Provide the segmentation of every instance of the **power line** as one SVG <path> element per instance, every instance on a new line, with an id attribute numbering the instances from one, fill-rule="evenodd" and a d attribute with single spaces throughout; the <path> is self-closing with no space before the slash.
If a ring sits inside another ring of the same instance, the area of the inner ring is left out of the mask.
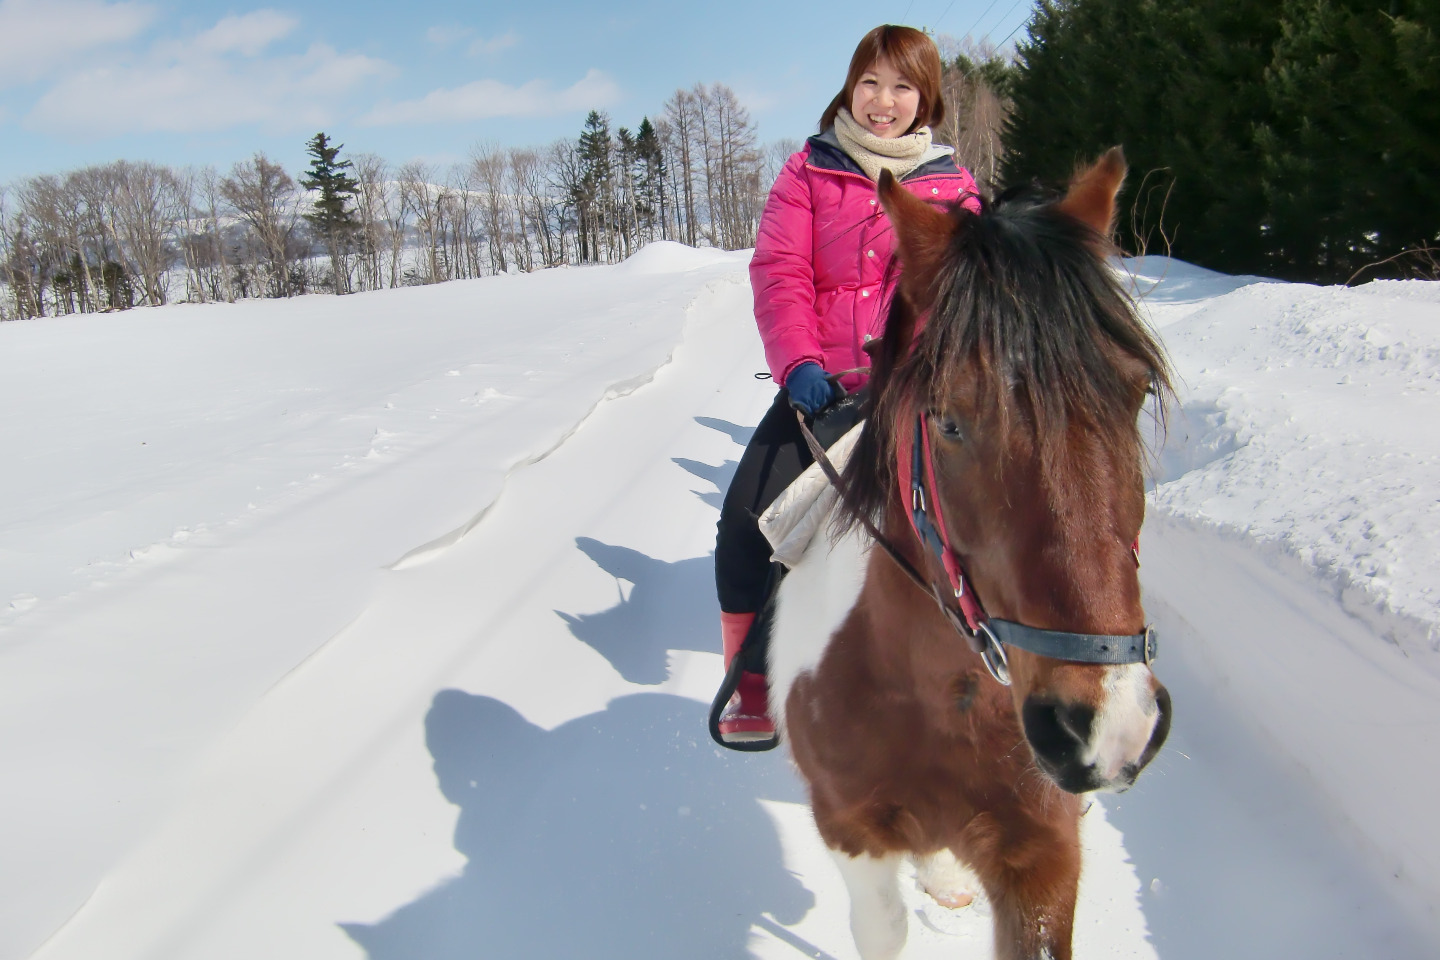
<path id="1" fill-rule="evenodd" d="M 1028 18 L 1019 24 L 997 45 L 997 49 L 1003 48 L 1004 46 L 1020 29 L 1028 24 Z"/>
<path id="2" fill-rule="evenodd" d="M 961 35 L 961 40 L 966 36 L 970 36 L 979 24 L 1000 0 L 991 0 L 991 2 L 980 15 L 975 22 L 965 33 Z"/>
<path id="3" fill-rule="evenodd" d="M 1019 24 L 997 45 L 997 49 L 1002 48 L 1020 29 L 1028 23 L 1028 17 Z M 1000 22 L 1009 17 L 1023 2 L 1027 2 L 1027 0 L 1017 0 L 1001 19 Z"/>

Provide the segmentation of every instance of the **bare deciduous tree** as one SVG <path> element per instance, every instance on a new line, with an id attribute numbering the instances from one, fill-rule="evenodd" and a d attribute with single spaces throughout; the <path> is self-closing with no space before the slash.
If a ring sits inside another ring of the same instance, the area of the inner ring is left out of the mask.
<path id="1" fill-rule="evenodd" d="M 942 92 L 947 105 L 947 119 L 936 132 L 938 140 L 954 146 L 957 163 L 969 169 L 980 184 L 997 184 L 1004 153 L 1003 136 L 1006 122 L 1014 105 L 989 86 L 982 71 L 982 66 L 1002 57 L 995 46 L 984 40 L 977 42 L 968 36 L 959 42 L 949 37 L 940 37 L 939 44 L 947 67 L 942 76 Z"/>
<path id="2" fill-rule="evenodd" d="M 513 149 L 508 153 L 510 182 L 514 200 L 516 221 L 527 256 L 526 270 L 534 270 L 534 260 L 528 254 L 533 241 L 538 247 L 540 264 L 545 267 L 554 266 L 563 261 L 555 242 L 549 210 L 552 201 L 545 191 L 546 180 L 541 155 L 533 149 Z"/>
<path id="3" fill-rule="evenodd" d="M 694 95 L 687 91 L 677 90 L 664 105 L 665 116 L 661 142 L 666 147 L 668 164 L 674 189 L 674 210 L 676 218 L 676 237 L 693 247 L 698 241 L 695 183 L 696 163 L 692 151 L 698 132 Z"/>
<path id="4" fill-rule="evenodd" d="M 735 249 L 751 244 L 768 188 L 793 143 L 761 150 L 747 112 L 732 91 L 717 83 L 674 93 L 657 122 L 611 129 L 609 116 L 593 111 L 577 140 L 560 140 L 544 150 L 479 145 L 467 162 L 441 172 L 422 162 L 407 163 L 393 173 L 382 157 L 361 154 L 353 159 L 356 224 L 342 249 L 327 238 L 334 291 L 365 290 L 582 262 L 613 262 L 660 237 Z M 198 302 L 305 293 L 325 272 L 314 237 L 299 225 L 307 204 L 292 176 L 261 153 L 221 174 L 212 169 L 179 171 L 151 163 L 119 162 L 26 179 L 0 191 L 0 318 L 122 309 L 141 303 L 159 306 L 180 295 Z"/>
<path id="5" fill-rule="evenodd" d="M 510 205 L 506 194 L 508 162 L 505 152 L 499 147 L 492 144 L 478 145 L 472 153 L 469 168 L 481 202 L 481 223 L 488 242 L 490 268 L 493 272 L 502 273 L 507 271 L 509 264 L 506 257 L 506 249 L 510 236 Z"/>
<path id="6" fill-rule="evenodd" d="M 413 217 L 422 259 L 418 273 L 408 276 L 404 282 L 423 283 L 441 282 L 450 278 L 445 247 L 445 226 L 446 208 L 450 201 L 451 187 L 435 182 L 440 178 L 434 167 L 420 161 L 411 161 L 400 168 L 397 174 L 403 204 Z"/>
<path id="7" fill-rule="evenodd" d="M 235 164 L 230 175 L 220 181 L 220 192 L 239 218 L 248 226 L 265 271 L 269 296 L 284 297 L 300 292 L 303 285 L 292 269 L 295 239 L 300 213 L 298 187 L 286 171 L 258 152 L 251 160 Z"/>
<path id="8" fill-rule="evenodd" d="M 178 228 L 185 218 L 188 187 L 171 169 L 151 163 L 134 163 L 120 161 L 111 166 L 114 231 L 138 278 L 145 301 L 154 307 L 167 303 L 169 272 L 178 255 L 173 243 Z"/>

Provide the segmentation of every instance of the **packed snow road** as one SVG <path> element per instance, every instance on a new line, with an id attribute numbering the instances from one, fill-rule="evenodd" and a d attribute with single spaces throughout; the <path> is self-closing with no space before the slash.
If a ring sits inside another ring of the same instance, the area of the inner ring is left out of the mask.
<path id="1" fill-rule="evenodd" d="M 148 509 L 158 527 L 215 522 L 68 599 L 17 572 L 15 593 L 41 598 L 0 633 L 7 702 L 0 720 L 0 759 L 21 788 L 0 829 L 0 881 L 9 895 L 0 941 L 3 957 L 775 957 L 851 957 L 844 889 L 813 832 L 801 789 L 782 754 L 731 755 L 709 744 L 702 721 L 721 669 L 709 555 L 720 494 L 771 392 L 750 317 L 743 257 L 655 245 L 623 266 L 461 284 L 430 312 L 525 318 L 493 327 L 503 360 L 423 321 L 410 332 L 405 375 L 387 377 L 398 343 L 362 324 L 353 356 L 300 411 L 313 433 L 288 445 L 210 417 L 206 443 L 174 444 L 179 493 Z M 1146 601 L 1165 638 L 1160 667 L 1178 711 L 1170 745 L 1132 792 L 1100 801 L 1085 818 L 1087 861 L 1077 925 L 1078 957 L 1431 957 L 1437 945 L 1422 908 L 1436 830 L 1424 821 L 1433 773 L 1381 774 L 1396 753 L 1375 748 L 1377 729 L 1407 723 L 1412 750 L 1435 732 L 1440 701 L 1426 676 L 1396 668 L 1368 628 L 1298 572 L 1171 509 L 1144 531 Z M 990 956 L 987 907 L 941 910 L 910 884 L 911 958 Z M 215 456 L 227 443 L 281 491 L 232 526 Z M 103 557 L 115 528 L 89 519 L 125 511 L 152 481 L 122 481 L 101 506 L 56 492 L 57 510 Z M 92 439 L 60 417 L 39 415 L 26 429 L 73 444 Z M 347 471 L 310 481 L 317 437 Z M 52 581 L 77 561 L 33 535 Z M 592 345 L 579 374 L 536 374 L 563 363 L 577 341 Z M 209 382 L 246 365 L 219 348 Z M 298 322 L 322 347 L 347 331 Z M 1384 830 L 1353 820 L 1356 803 L 1378 810 Z M 1410 857 L 1399 880 L 1389 873 L 1395 853 Z M 376 457 L 343 445 L 354 431 Z"/>

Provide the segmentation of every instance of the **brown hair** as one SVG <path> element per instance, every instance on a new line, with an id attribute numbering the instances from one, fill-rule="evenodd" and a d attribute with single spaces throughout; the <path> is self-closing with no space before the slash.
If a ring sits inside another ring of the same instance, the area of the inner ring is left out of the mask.
<path id="1" fill-rule="evenodd" d="M 895 69 L 915 86 L 921 97 L 915 121 L 905 133 L 912 133 L 921 126 L 937 126 L 944 121 L 945 109 L 941 88 L 942 66 L 938 50 L 928 35 L 914 28 L 887 24 L 874 28 L 862 38 L 852 57 L 844 86 L 823 113 L 819 125 L 822 132 L 832 127 L 841 107 L 848 109 L 855 89 L 865 71 L 882 58 L 888 60 Z"/>

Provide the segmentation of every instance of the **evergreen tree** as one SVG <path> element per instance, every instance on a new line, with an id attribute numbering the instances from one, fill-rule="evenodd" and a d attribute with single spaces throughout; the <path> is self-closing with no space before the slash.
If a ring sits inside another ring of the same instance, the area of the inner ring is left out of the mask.
<path id="1" fill-rule="evenodd" d="M 615 200 L 613 212 L 615 226 L 621 237 L 624 245 L 624 255 L 627 259 L 633 251 L 632 245 L 636 238 L 639 218 L 636 191 L 636 173 L 637 151 L 635 137 L 627 128 L 621 127 L 616 131 L 614 162 Z"/>
<path id="2" fill-rule="evenodd" d="M 1021 71 L 1011 58 L 992 52 L 988 47 L 981 50 L 973 56 L 963 50 L 957 52 L 951 66 L 968 77 L 972 77 L 984 84 L 1002 98 L 1011 96 L 1014 82 Z"/>
<path id="3" fill-rule="evenodd" d="M 1399 255 L 1403 250 L 1440 243 L 1440 121 L 1440 5 L 1422 0 L 1381 4 L 1360 0 L 1285 0 L 1281 21 L 1282 33 L 1264 83 L 1274 108 L 1272 119 L 1257 130 L 1263 158 L 1263 182 L 1270 215 L 1266 225 L 1273 239 L 1273 272 L 1342 282 L 1370 264 Z M 1385 273 L 1403 274 L 1402 263 Z"/>
<path id="4" fill-rule="evenodd" d="M 324 132 L 319 132 L 307 144 L 307 153 L 312 157 L 308 171 L 300 177 L 300 185 L 308 191 L 318 192 L 319 196 L 313 201 L 312 210 L 303 216 L 325 243 L 331 258 L 334 291 L 338 294 L 348 291 L 349 281 L 346 257 L 351 239 L 360 225 L 350 205 L 359 189 L 359 184 L 347 171 L 353 167 L 351 161 L 337 159 L 343 144 L 332 145 Z"/>
<path id="5" fill-rule="evenodd" d="M 609 209 L 612 197 L 612 159 L 613 143 L 609 125 L 609 116 L 602 112 L 592 110 L 588 114 L 578 142 L 577 152 L 580 168 L 572 199 L 577 212 L 582 261 L 599 261 L 602 234 L 608 232 L 611 218 Z"/>
<path id="6" fill-rule="evenodd" d="M 1278 33 L 1278 0 L 1043 0 L 1032 21 L 1029 39 L 1019 49 L 1020 69 L 1010 85 L 1015 105 L 1006 138 L 1005 180 L 1012 182 L 1033 177 L 1061 184 L 1077 166 L 1115 144 L 1123 144 L 1132 170 L 1120 216 L 1122 246 L 1156 253 L 1162 235 L 1174 242 L 1173 253 L 1220 269 L 1253 270 L 1262 258 L 1264 210 L 1253 127 L 1269 115 L 1262 81 L 1269 49 Z"/>
<path id="7" fill-rule="evenodd" d="M 1075 163 L 1122 142 L 1133 169 L 1120 224 L 1123 245 L 1156 251 L 1157 214 L 1164 201 L 1164 228 L 1176 255 L 1225 271 L 1262 273 L 1302 280 L 1343 281 L 1377 261 L 1388 265 L 1363 275 L 1406 275 L 1402 251 L 1440 246 L 1440 72 L 1440 4 L 1426 0 L 1042 0 L 1020 52 L 1020 71 L 1011 88 L 1015 106 L 1007 136 L 1006 178 L 1063 181 Z"/>
<path id="8" fill-rule="evenodd" d="M 636 178 L 637 208 L 649 239 L 655 239 L 657 225 L 662 237 L 668 236 L 665 206 L 665 178 L 666 174 L 663 151 L 658 133 L 647 117 L 643 117 L 637 131 L 635 141 L 636 160 L 638 167 Z"/>

